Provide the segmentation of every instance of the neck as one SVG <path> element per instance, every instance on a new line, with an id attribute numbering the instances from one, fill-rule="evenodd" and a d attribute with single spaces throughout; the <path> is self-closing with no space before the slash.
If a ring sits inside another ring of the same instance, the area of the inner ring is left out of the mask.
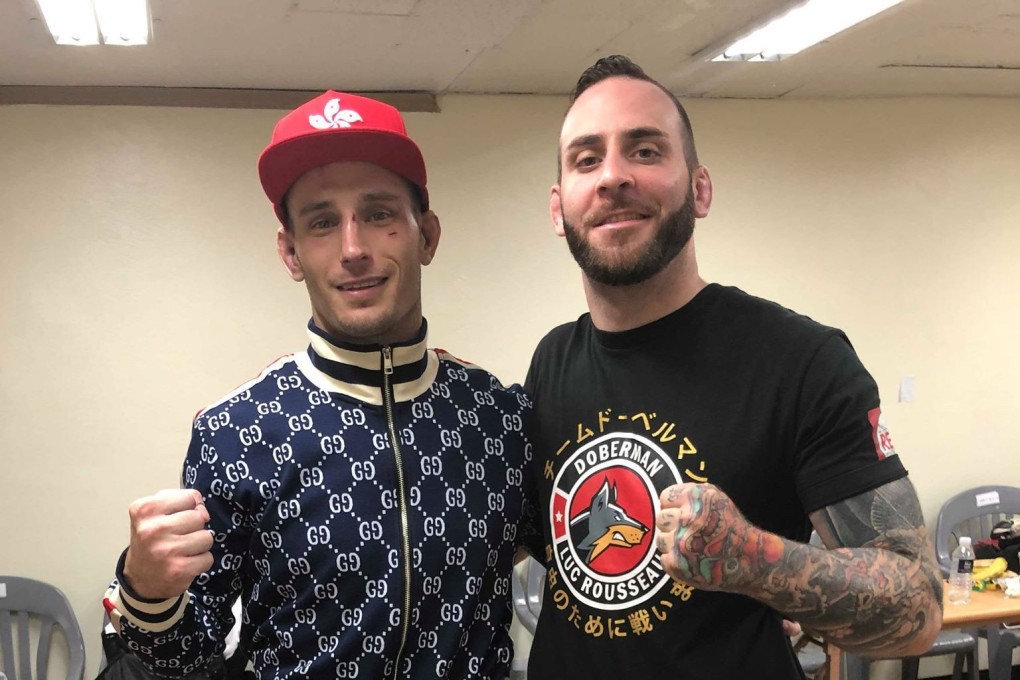
<path id="1" fill-rule="evenodd" d="M 317 336 L 330 345 L 345 350 L 376 352 L 384 346 L 408 346 L 422 343 L 427 335 L 427 321 L 419 315 L 415 320 L 414 332 L 408 332 L 402 328 L 400 332 L 384 335 L 351 337 L 345 334 L 339 334 L 328 331 L 313 313 L 313 317 L 308 324 L 308 331 L 313 337 Z M 425 346 L 422 344 L 423 351 Z"/>
<path id="2" fill-rule="evenodd" d="M 624 331 L 639 327 L 663 317 L 685 305 L 708 284 L 699 276 L 693 238 L 681 252 L 661 271 L 644 282 L 627 286 L 612 286 L 599 283 L 584 276 L 583 280 L 586 299 L 593 323 L 599 330 L 614 332 Z"/>

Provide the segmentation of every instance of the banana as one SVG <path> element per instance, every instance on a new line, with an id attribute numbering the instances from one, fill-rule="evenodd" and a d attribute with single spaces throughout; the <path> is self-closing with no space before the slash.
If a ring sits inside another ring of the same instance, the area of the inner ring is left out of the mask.
<path id="1" fill-rule="evenodd" d="M 992 560 L 990 564 L 974 570 L 972 574 L 972 578 L 975 584 L 997 577 L 1006 571 L 1008 565 L 1006 559 L 1002 557 L 997 557 Z"/>

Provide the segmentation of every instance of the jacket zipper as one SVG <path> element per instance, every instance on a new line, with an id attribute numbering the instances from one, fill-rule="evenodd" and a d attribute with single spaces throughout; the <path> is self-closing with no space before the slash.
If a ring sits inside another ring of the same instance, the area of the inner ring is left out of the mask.
<path id="1" fill-rule="evenodd" d="M 408 636 L 411 604 L 411 557 L 409 527 L 409 516 L 406 484 L 394 414 L 394 397 L 391 377 L 393 373 L 392 348 L 385 345 L 382 349 L 383 367 L 383 398 L 387 424 L 395 461 L 397 477 L 402 539 L 404 578 L 404 596 L 402 616 L 402 632 L 392 677 L 396 680 L 400 673 L 400 664 Z"/>

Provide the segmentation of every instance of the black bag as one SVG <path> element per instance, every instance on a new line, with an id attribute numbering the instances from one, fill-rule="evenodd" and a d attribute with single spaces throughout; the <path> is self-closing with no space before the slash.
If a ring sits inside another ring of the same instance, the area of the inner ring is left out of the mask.
<path id="1" fill-rule="evenodd" d="M 1019 524 L 1009 520 L 1005 520 L 996 524 L 992 529 L 990 538 L 978 542 L 975 546 L 975 557 L 979 559 L 991 559 L 1002 557 L 1007 560 L 1008 569 L 1014 572 L 1020 572 L 1020 533 L 1016 533 Z"/>
<path id="2" fill-rule="evenodd" d="M 133 654 L 125 641 L 117 634 L 104 632 L 102 638 L 102 644 L 108 663 L 95 680 L 162 680 L 163 676 L 157 675 L 148 670 L 142 662 Z M 187 680 L 229 680 L 223 658 L 216 658 L 206 668 L 183 677 Z"/>
<path id="3" fill-rule="evenodd" d="M 1016 573 L 1020 573 L 1020 537 L 1000 546 L 1000 555 L 1005 558 L 1009 569 Z"/>

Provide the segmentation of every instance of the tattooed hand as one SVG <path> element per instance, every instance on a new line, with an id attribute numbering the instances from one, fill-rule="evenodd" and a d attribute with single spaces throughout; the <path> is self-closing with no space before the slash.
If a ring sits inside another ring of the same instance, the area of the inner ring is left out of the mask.
<path id="1" fill-rule="evenodd" d="M 783 556 L 783 541 L 777 537 L 762 531 L 748 522 L 730 498 L 716 486 L 709 484 L 682 484 L 669 487 L 660 495 L 661 509 L 657 516 L 656 548 L 662 553 L 662 566 L 674 579 L 705 590 L 721 590 L 729 592 L 742 592 L 751 584 L 760 583 L 764 572 L 772 568 Z"/>

